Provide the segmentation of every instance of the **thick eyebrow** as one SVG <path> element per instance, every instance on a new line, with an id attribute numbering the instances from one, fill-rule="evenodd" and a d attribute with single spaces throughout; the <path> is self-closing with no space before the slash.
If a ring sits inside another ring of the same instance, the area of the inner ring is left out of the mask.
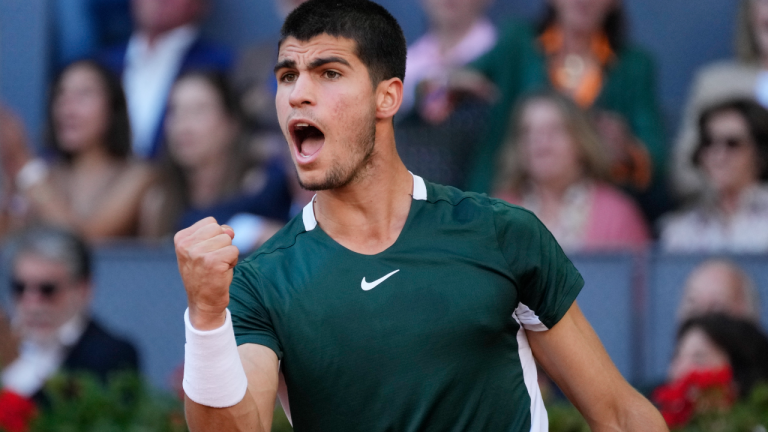
<path id="1" fill-rule="evenodd" d="M 309 65 L 310 70 L 318 68 L 326 64 L 333 63 L 338 63 L 346 66 L 351 67 L 348 61 L 342 58 L 338 57 L 327 57 L 323 58 L 319 58 L 312 61 Z"/>
<path id="2" fill-rule="evenodd" d="M 350 63 L 346 60 L 340 57 L 326 57 L 313 60 L 308 66 L 309 69 L 312 70 L 320 67 L 326 64 L 333 63 L 337 63 L 351 67 Z M 290 59 L 285 59 L 277 63 L 274 69 L 275 74 L 280 70 L 284 68 L 295 69 L 297 66 L 295 61 Z"/>
<path id="3" fill-rule="evenodd" d="M 274 72 L 275 74 L 280 70 L 284 68 L 290 68 L 295 69 L 296 67 L 296 62 L 293 60 L 289 59 L 285 59 L 285 60 L 280 61 L 276 64 L 274 68 Z"/>

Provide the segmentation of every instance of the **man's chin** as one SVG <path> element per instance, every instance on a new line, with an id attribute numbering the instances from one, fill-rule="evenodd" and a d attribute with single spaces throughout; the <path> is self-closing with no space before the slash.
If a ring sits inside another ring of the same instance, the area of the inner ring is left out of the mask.
<path id="1" fill-rule="evenodd" d="M 299 185 L 304 189 L 310 191 L 319 191 L 335 189 L 343 187 L 350 183 L 354 176 L 349 173 L 345 173 L 341 170 L 337 168 L 332 168 L 325 173 L 321 173 L 318 175 L 310 175 L 310 172 L 303 175 L 299 172 L 298 179 Z"/>

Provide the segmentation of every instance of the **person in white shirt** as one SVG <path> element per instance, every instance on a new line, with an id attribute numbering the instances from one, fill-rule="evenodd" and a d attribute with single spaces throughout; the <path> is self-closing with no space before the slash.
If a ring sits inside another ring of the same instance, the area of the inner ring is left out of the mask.
<path id="1" fill-rule="evenodd" d="M 661 218 L 661 244 L 664 251 L 681 252 L 737 253 L 768 253 L 768 111 L 751 99 L 734 99 L 712 106 L 704 111 L 699 120 L 699 131 L 700 141 L 691 159 L 706 186 L 706 191 L 686 209 Z"/>
<path id="2" fill-rule="evenodd" d="M 429 27 L 426 33 L 409 47 L 406 66 L 406 78 L 404 82 L 404 97 L 400 112 L 406 113 L 415 107 L 418 102 L 429 103 L 429 98 L 445 92 L 449 72 L 453 69 L 466 65 L 488 51 L 495 45 L 497 38 L 497 30 L 485 14 L 491 3 L 491 0 L 421 0 L 422 6 L 429 20 Z"/>
<path id="3" fill-rule="evenodd" d="M 141 158 L 153 158 L 160 153 L 159 146 L 168 93 L 177 76 L 185 70 L 196 69 L 227 71 L 232 64 L 232 56 L 228 49 L 202 41 L 198 24 L 205 15 L 208 8 L 207 0 L 132 0 L 131 5 L 136 27 L 127 45 L 110 50 L 102 58 L 106 65 L 121 74 L 128 104 L 133 138 L 132 143 L 134 154 Z"/>
<path id="4" fill-rule="evenodd" d="M 17 357 L 2 370 L 0 387 L 26 397 L 39 398 L 44 385 L 51 376 L 62 370 L 93 373 L 97 378 L 106 379 L 110 373 L 120 370 L 138 370 L 138 355 L 133 345 L 109 334 L 89 315 L 88 310 L 92 296 L 90 252 L 82 239 L 71 233 L 57 228 L 37 228 L 20 234 L 13 243 L 12 277 L 11 286 L 13 302 L 12 327 L 20 339 Z"/>

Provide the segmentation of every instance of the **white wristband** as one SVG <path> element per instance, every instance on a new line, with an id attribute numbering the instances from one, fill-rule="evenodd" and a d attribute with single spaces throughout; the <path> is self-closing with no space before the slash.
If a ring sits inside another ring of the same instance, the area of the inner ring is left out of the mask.
<path id="1" fill-rule="evenodd" d="M 238 352 L 233 329 L 230 311 L 226 309 L 226 319 L 223 326 L 209 331 L 199 331 L 192 326 L 189 319 L 189 308 L 184 313 L 186 332 L 185 357 L 183 388 L 187 396 L 193 401 L 199 404 L 216 408 L 223 408 L 235 405 L 243 399 L 247 390 L 247 379 Z"/>

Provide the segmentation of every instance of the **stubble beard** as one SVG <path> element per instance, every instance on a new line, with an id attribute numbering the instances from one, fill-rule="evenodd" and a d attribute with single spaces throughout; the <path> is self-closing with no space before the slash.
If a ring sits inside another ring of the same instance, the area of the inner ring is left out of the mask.
<path id="1" fill-rule="evenodd" d="M 362 127 L 356 137 L 349 141 L 351 145 L 347 145 L 348 159 L 349 163 L 344 164 L 344 161 L 334 160 L 325 177 L 322 181 L 314 183 L 303 182 L 300 175 L 298 178 L 298 182 L 303 189 L 310 191 L 316 191 L 336 189 L 344 187 L 357 181 L 364 177 L 371 164 L 375 148 L 376 134 L 376 121 L 374 117 Z"/>

